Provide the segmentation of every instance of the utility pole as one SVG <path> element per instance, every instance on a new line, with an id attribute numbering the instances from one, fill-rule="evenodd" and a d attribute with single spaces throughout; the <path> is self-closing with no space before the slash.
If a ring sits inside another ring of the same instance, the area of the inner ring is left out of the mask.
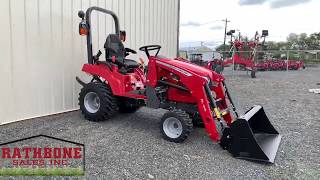
<path id="1" fill-rule="evenodd" d="M 290 54 L 288 49 L 287 52 L 287 73 L 289 69 L 289 58 Z"/>
<path id="2" fill-rule="evenodd" d="M 228 22 L 231 22 L 227 20 L 229 19 L 226 18 L 225 20 L 221 20 L 225 22 L 225 30 L 224 37 L 224 41 L 223 46 L 224 44 L 223 51 L 223 60 L 225 60 L 225 56 L 226 46 L 225 48 L 226 44 L 226 40 L 227 30 L 227 26 Z"/>

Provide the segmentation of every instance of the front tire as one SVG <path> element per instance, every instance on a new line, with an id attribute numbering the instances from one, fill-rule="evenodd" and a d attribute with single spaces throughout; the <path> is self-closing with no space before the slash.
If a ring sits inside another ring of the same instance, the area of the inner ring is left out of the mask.
<path id="1" fill-rule="evenodd" d="M 118 108 L 116 99 L 113 95 L 111 89 L 108 85 L 98 82 L 92 82 L 87 84 L 81 89 L 81 91 L 79 94 L 79 103 L 80 109 L 85 118 L 90 121 L 100 121 L 109 119 L 116 113 Z"/>
<path id="2" fill-rule="evenodd" d="M 183 142 L 190 134 L 193 128 L 192 120 L 186 112 L 179 109 L 172 109 L 165 113 L 161 120 L 160 127 L 163 138 L 167 140 L 172 142 L 179 143 Z"/>

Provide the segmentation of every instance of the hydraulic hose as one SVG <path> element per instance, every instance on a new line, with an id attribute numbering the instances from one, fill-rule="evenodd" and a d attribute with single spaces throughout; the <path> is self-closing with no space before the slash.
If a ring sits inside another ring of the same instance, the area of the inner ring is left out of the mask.
<path id="1" fill-rule="evenodd" d="M 207 84 L 204 86 L 207 97 L 208 97 L 211 108 L 213 109 L 216 116 L 219 122 L 220 122 L 221 116 L 221 115 L 218 109 L 217 108 L 216 102 L 215 101 L 212 95 L 211 90 L 209 87 L 209 84 Z"/>
<path id="2" fill-rule="evenodd" d="M 236 116 L 236 117 L 240 117 L 239 116 L 237 112 L 236 108 L 232 99 L 229 92 L 227 87 L 224 81 L 222 81 L 222 83 L 225 89 L 225 93 L 227 94 L 230 104 L 231 102 L 232 108 Z"/>

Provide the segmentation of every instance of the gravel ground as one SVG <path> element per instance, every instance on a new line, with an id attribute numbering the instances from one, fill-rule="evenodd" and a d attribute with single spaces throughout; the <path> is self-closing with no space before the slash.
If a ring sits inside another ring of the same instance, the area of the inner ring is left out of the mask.
<path id="1" fill-rule="evenodd" d="M 225 71 L 228 86 L 240 112 L 244 111 L 254 104 L 262 104 L 270 120 L 283 137 L 274 165 L 261 164 L 233 158 L 227 151 L 221 149 L 219 145 L 210 141 L 202 128 L 195 129 L 189 138 L 182 144 L 171 143 L 161 139 L 158 122 L 165 111 L 143 108 L 132 114 L 120 114 L 110 120 L 97 123 L 86 121 L 81 115 L 79 111 L 14 123 L 0 126 L 0 142 L 4 142 L 33 135 L 45 134 L 86 144 L 86 179 L 249 179 L 320 179 L 320 95 L 307 92 L 309 88 L 319 88 L 320 76 L 320 68 L 310 68 L 305 70 L 285 72 L 262 72 L 258 74 L 256 79 L 252 79 L 244 72 L 238 72 L 232 73 L 229 68 Z"/>

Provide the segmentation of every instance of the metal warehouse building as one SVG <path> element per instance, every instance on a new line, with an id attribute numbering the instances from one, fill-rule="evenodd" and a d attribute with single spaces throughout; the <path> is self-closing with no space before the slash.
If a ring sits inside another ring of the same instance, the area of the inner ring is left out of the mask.
<path id="1" fill-rule="evenodd" d="M 1 54 L 0 65 L 0 124 L 78 109 L 78 95 L 80 86 L 75 80 L 76 75 L 84 79 L 88 79 L 81 71 L 82 65 L 87 62 L 86 55 L 86 39 L 78 34 L 78 24 L 81 20 L 77 15 L 78 10 L 85 10 L 91 6 L 98 6 L 115 12 L 119 17 L 121 29 L 127 31 L 127 40 L 125 45 L 136 50 L 141 46 L 151 44 L 158 44 L 162 46 L 161 54 L 170 57 L 175 57 L 177 52 L 179 15 L 179 0 L 0 0 L 0 7 L 0 50 Z M 113 25 L 112 18 L 96 12 L 93 18 L 93 48 L 95 53 L 98 49 L 103 49 L 104 42 L 108 34 L 112 31 Z M 136 59 L 144 55 L 140 53 L 130 58 Z"/>

